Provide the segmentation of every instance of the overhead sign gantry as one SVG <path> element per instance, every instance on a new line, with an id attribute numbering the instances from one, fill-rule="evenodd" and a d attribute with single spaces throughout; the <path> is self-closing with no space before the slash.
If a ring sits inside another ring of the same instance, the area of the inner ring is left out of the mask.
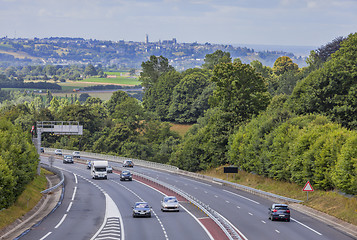
<path id="1" fill-rule="evenodd" d="M 41 143 L 41 134 L 47 132 L 60 135 L 83 135 L 83 127 L 81 124 L 80 126 L 78 121 L 37 121 L 37 126 L 36 124 L 37 130 L 37 141 L 38 153 L 40 153 Z"/>

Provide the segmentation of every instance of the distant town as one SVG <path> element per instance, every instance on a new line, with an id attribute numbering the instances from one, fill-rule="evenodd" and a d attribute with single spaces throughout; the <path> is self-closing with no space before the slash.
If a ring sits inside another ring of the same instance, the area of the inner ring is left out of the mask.
<path id="1" fill-rule="evenodd" d="M 90 64 L 123 69 L 129 69 L 131 68 L 140 69 L 142 61 L 147 61 L 151 55 L 163 56 L 169 59 L 171 65 L 178 71 L 183 71 L 189 68 L 200 67 L 204 62 L 205 55 L 220 50 L 230 53 L 233 59 L 240 58 L 243 63 L 249 63 L 252 61 L 257 60 L 266 66 L 272 66 L 277 58 L 281 56 L 288 56 L 297 64 L 301 67 L 306 65 L 306 56 L 295 56 L 292 52 L 278 51 L 256 51 L 251 48 L 228 45 L 208 43 L 201 44 L 196 42 L 190 43 L 179 43 L 176 38 L 154 42 L 149 42 L 149 37 L 147 34 L 143 42 L 126 41 L 122 40 L 116 41 L 109 41 L 90 39 L 62 37 L 38 38 L 10 38 L 6 37 L 0 38 L 0 67 L 41 64 L 42 65 L 57 65 Z"/>

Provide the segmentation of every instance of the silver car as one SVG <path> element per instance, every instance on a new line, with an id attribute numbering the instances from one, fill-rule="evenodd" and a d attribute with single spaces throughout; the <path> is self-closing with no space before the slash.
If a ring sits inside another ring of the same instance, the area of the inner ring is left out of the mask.
<path id="1" fill-rule="evenodd" d="M 176 197 L 174 196 L 167 196 L 163 198 L 161 202 L 161 211 L 179 211 L 179 203 Z"/>

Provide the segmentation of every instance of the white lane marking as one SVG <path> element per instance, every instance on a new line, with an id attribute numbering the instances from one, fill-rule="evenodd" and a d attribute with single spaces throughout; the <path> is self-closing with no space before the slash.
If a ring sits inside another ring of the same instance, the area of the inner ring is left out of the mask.
<path id="1" fill-rule="evenodd" d="M 242 233 L 242 232 L 239 231 L 233 224 L 220 214 L 217 212 L 215 213 L 218 214 L 220 218 L 224 219 L 224 221 L 226 221 L 238 234 L 239 232 L 240 237 L 245 240 L 247 240 L 249 239 L 245 237 Z"/>
<path id="2" fill-rule="evenodd" d="M 240 209 L 240 206 L 237 206 L 238 209 Z"/>
<path id="3" fill-rule="evenodd" d="M 75 178 L 75 183 L 78 184 L 78 182 L 77 175 L 73 173 L 73 174 Z"/>
<path id="4" fill-rule="evenodd" d="M 153 209 L 151 209 L 152 212 L 156 218 L 160 225 L 164 234 L 166 240 L 169 240 L 166 230 L 161 221 L 159 217 Z M 122 184 L 112 180 L 111 181 L 121 186 L 130 192 L 138 198 L 143 202 L 146 201 L 142 198 L 136 193 L 132 190 Z M 137 182 L 147 186 L 153 189 L 158 191 L 159 192 L 158 190 L 146 184 L 139 181 L 137 181 Z"/>
<path id="5" fill-rule="evenodd" d="M 72 202 L 74 200 L 77 189 L 77 187 L 75 187 L 74 190 L 72 197 Z"/>
<path id="6" fill-rule="evenodd" d="M 214 197 L 218 198 L 217 194 L 216 196 L 215 194 Z"/>
<path id="7" fill-rule="evenodd" d="M 238 194 L 225 190 L 222 190 L 226 192 L 234 195 L 242 198 L 257 204 L 261 204 L 258 202 L 253 200 Z"/>
<path id="8" fill-rule="evenodd" d="M 203 191 L 207 194 L 209 192 L 205 191 Z"/>
<path id="9" fill-rule="evenodd" d="M 68 207 L 66 212 L 69 212 L 73 203 L 74 202 L 70 202 L 69 206 Z"/>
<path id="10" fill-rule="evenodd" d="M 276 229 L 274 230 L 278 233 L 279 233 L 281 232 Z"/>
<path id="11" fill-rule="evenodd" d="M 98 230 L 91 239 L 92 240 L 96 239 L 96 238 L 101 232 L 105 226 L 106 223 L 108 218 L 113 217 L 119 217 L 120 224 L 121 230 L 121 240 L 125 240 L 124 227 L 123 220 L 119 210 L 117 206 L 110 196 L 107 193 L 103 192 L 105 196 L 106 206 L 104 220 L 101 227 Z"/>
<path id="12" fill-rule="evenodd" d="M 183 179 L 190 181 L 204 185 L 208 186 L 212 186 L 210 184 L 204 183 L 194 180 L 186 178 Z"/>
<path id="13" fill-rule="evenodd" d="M 300 222 L 293 218 L 290 219 L 292 220 L 303 226 L 312 231 L 321 236 L 322 234 L 315 230 Z"/>
<path id="14" fill-rule="evenodd" d="M 226 202 L 226 203 L 230 203 L 227 199 Z"/>
<path id="15" fill-rule="evenodd" d="M 180 205 L 182 209 L 183 209 L 195 219 L 204 230 L 211 240 L 214 240 L 213 236 L 211 235 L 207 229 L 201 222 L 201 221 L 190 212 L 185 208 L 184 207 Z"/>
<path id="16" fill-rule="evenodd" d="M 265 224 L 266 224 L 266 222 L 262 220 L 260 221 Z"/>
<path id="17" fill-rule="evenodd" d="M 39 240 L 42 240 L 49 236 L 52 232 L 49 232 L 44 236 Z"/>
<path id="18" fill-rule="evenodd" d="M 61 224 L 62 224 L 65 219 L 67 215 L 68 214 L 64 214 L 64 215 L 60 221 L 55 227 L 56 230 Z"/>
<path id="19" fill-rule="evenodd" d="M 253 216 L 253 214 L 249 212 L 247 213 L 252 216 Z"/>

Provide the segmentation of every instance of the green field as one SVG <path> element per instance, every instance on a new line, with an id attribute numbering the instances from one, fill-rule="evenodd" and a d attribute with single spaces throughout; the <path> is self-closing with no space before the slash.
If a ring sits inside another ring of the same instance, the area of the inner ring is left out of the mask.
<path id="1" fill-rule="evenodd" d="M 84 83 L 87 82 L 105 84 L 111 84 L 126 85 L 130 85 L 134 86 L 136 85 L 140 85 L 140 81 L 138 81 L 138 79 L 133 77 L 133 78 L 119 76 L 115 78 L 94 78 L 96 77 L 88 78 L 77 82 L 81 83 L 80 82 Z"/>

